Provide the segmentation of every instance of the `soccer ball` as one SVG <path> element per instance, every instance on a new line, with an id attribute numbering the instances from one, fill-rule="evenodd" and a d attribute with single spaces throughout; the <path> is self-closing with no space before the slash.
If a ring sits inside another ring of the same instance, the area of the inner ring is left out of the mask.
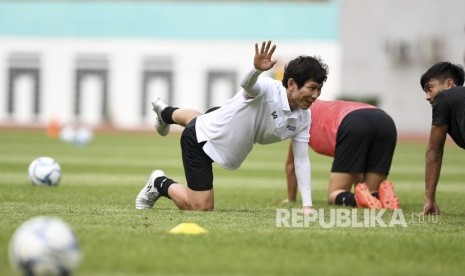
<path id="1" fill-rule="evenodd" d="M 74 144 L 79 147 L 83 147 L 87 145 L 91 142 L 93 138 L 93 134 L 92 130 L 86 127 L 81 127 L 76 130 L 74 138 Z"/>
<path id="2" fill-rule="evenodd" d="M 39 157 L 31 162 L 28 168 L 29 178 L 32 184 L 38 186 L 55 186 L 59 184 L 61 177 L 62 173 L 60 165 L 52 158 L 48 157 Z"/>
<path id="3" fill-rule="evenodd" d="M 73 127 L 71 126 L 64 126 L 61 130 L 59 136 L 62 141 L 68 143 L 73 143 L 75 135 L 75 131 Z"/>
<path id="4" fill-rule="evenodd" d="M 81 256 L 77 238 L 69 225 L 60 219 L 51 217 L 42 216 L 30 219 L 22 224 L 15 232 L 10 240 L 9 251 L 10 262 L 14 269 L 23 275 L 71 275 L 80 262 Z"/>
<path id="5" fill-rule="evenodd" d="M 60 138 L 63 142 L 67 143 L 72 144 L 78 147 L 84 147 L 88 145 L 92 141 L 94 136 L 93 131 L 92 129 L 85 126 L 77 127 L 69 125 L 64 127 L 63 127 L 60 132 Z"/>

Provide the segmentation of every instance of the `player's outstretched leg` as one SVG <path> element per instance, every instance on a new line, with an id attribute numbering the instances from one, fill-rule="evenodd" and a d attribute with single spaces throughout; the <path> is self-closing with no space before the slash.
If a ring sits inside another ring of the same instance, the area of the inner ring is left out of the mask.
<path id="1" fill-rule="evenodd" d="M 170 128 L 170 125 L 164 122 L 162 118 L 161 113 L 168 105 L 163 99 L 159 98 L 158 98 L 153 102 L 152 103 L 153 111 L 155 112 L 157 117 L 154 126 L 159 134 L 162 136 L 166 136 L 169 132 Z"/>
<path id="2" fill-rule="evenodd" d="M 152 208 L 155 202 L 159 199 L 161 195 L 157 188 L 155 187 L 154 183 L 156 178 L 165 176 L 164 172 L 160 170 L 156 170 L 151 173 L 145 185 L 140 191 L 135 201 L 135 208 L 138 209 L 145 209 Z"/>
<path id="3" fill-rule="evenodd" d="M 388 181 L 384 181 L 380 184 L 379 189 L 379 197 L 381 202 L 384 209 L 391 209 L 389 210 L 399 209 L 399 201 L 394 191 L 393 185 L 392 182 Z"/>
<path id="4" fill-rule="evenodd" d="M 370 192 L 367 185 L 364 183 L 360 183 L 355 186 L 354 193 L 358 209 L 359 208 L 381 209 L 382 207 L 380 200 L 373 196 Z"/>

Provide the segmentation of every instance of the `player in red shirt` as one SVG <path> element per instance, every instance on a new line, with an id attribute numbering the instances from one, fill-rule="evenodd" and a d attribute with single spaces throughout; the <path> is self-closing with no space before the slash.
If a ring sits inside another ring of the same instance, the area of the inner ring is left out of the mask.
<path id="1" fill-rule="evenodd" d="M 311 124 L 309 145 L 316 153 L 334 157 L 329 180 L 328 203 L 332 204 L 365 208 L 382 209 L 399 209 L 399 202 L 396 196 L 391 182 L 386 180 L 390 170 L 397 139 L 397 132 L 394 122 L 390 116 L 382 110 L 374 106 L 365 103 L 345 101 L 330 101 L 316 100 L 311 107 Z M 286 163 L 286 172 L 288 188 L 288 201 L 296 201 L 296 185 L 295 171 L 292 151 L 290 149 Z M 352 185 L 356 185 L 352 194 L 351 190 Z"/>

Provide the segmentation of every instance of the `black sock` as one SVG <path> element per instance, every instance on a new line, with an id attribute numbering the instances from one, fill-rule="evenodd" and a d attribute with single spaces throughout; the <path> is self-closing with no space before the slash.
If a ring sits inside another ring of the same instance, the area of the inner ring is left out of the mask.
<path id="1" fill-rule="evenodd" d="M 168 194 L 168 190 L 169 186 L 176 182 L 172 181 L 174 180 L 168 178 L 164 176 L 159 176 L 161 177 L 157 177 L 154 181 L 154 185 L 162 196 L 164 196 L 170 198 Z"/>
<path id="2" fill-rule="evenodd" d="M 204 113 L 206 114 L 212 112 L 220 108 L 220 106 L 217 106 L 213 107 L 209 109 Z"/>
<path id="3" fill-rule="evenodd" d="M 169 106 L 167 107 L 161 111 L 161 118 L 163 121 L 164 122 L 168 124 L 175 124 L 175 123 L 172 118 L 172 115 L 175 110 L 180 108 Z"/>
<path id="4" fill-rule="evenodd" d="M 377 198 L 378 200 L 379 198 L 379 193 L 377 192 L 372 192 L 371 195 Z"/>
<path id="5" fill-rule="evenodd" d="M 335 201 L 336 205 L 347 206 L 356 207 L 356 203 L 354 194 L 350 192 L 346 191 L 347 192 L 342 192 L 337 195 Z"/>

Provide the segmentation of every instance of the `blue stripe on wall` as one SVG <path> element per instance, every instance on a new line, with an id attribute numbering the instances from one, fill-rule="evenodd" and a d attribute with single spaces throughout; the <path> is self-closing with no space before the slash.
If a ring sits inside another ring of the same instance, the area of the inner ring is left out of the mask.
<path id="1" fill-rule="evenodd" d="M 157 2 L 144 1 L 140 2 L 118 1 L 68 1 L 64 2 L 52 1 L 0 1 L 0 36 L 91 37 L 116 38 L 203 39 L 261 39 L 324 40 L 337 40 L 339 36 L 339 0 L 323 2 L 283 2 L 273 3 L 237 1 L 227 3 L 210 1 L 206 2 L 171 1 Z"/>

